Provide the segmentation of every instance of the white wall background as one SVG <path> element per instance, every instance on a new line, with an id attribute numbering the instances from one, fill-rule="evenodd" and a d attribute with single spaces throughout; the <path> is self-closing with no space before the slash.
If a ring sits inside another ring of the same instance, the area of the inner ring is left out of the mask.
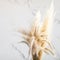
<path id="1" fill-rule="evenodd" d="M 28 29 L 33 20 L 34 16 L 32 13 L 32 10 L 34 13 L 34 9 L 38 10 L 39 8 L 41 11 L 42 17 L 50 5 L 51 1 L 52 0 L 33 0 L 32 5 L 31 3 L 31 8 L 28 8 L 27 4 L 24 5 L 24 3 L 22 3 L 26 0 L 20 0 L 20 2 L 22 2 L 21 4 L 13 2 L 15 1 L 13 0 L 9 1 L 11 0 L 0 0 L 0 60 L 23 60 L 22 56 L 18 53 L 18 51 L 13 48 L 12 45 L 13 44 L 17 47 L 20 47 L 20 49 L 20 50 L 24 51 L 24 53 L 27 57 L 27 50 L 26 49 L 27 45 L 24 49 L 17 44 L 18 40 L 19 41 L 23 39 L 21 38 L 19 33 L 17 33 L 17 30 L 21 28 L 19 27 L 22 27 L 26 29 Z M 60 20 L 59 22 L 60 18 L 60 0 L 54 0 L 54 2 L 56 14 L 54 23 L 52 37 L 53 35 L 52 42 L 54 45 L 55 43 L 55 47 L 58 54 L 57 54 L 59 59 L 60 55 L 59 57 L 60 53 Z M 46 56 L 42 59 L 45 60 L 49 60 L 47 59 L 51 60 L 55 60 L 55 59 L 49 56 Z M 58 60 L 57 58 L 56 60 Z"/>

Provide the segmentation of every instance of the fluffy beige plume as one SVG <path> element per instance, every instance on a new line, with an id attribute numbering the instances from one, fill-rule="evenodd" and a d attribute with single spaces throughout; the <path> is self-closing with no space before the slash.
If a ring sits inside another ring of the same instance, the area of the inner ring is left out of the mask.
<path id="1" fill-rule="evenodd" d="M 54 50 L 53 50 L 51 42 L 47 39 L 49 38 L 51 31 L 50 33 L 52 26 L 52 24 L 54 16 L 54 10 L 53 3 L 52 3 L 50 8 L 48 9 L 47 14 L 44 19 L 42 26 L 41 28 L 40 25 L 41 15 L 40 11 L 38 11 L 35 17 L 35 21 L 32 26 L 30 31 L 28 33 L 24 30 L 20 30 L 19 32 L 23 34 L 23 39 L 24 37 L 25 41 L 21 41 L 21 43 L 24 43 L 28 45 L 29 47 L 29 57 L 31 53 L 32 57 L 32 60 L 42 60 L 43 53 L 50 54 L 54 56 L 55 56 Z M 48 47 L 47 48 L 47 46 L 48 46 Z"/>
<path id="2" fill-rule="evenodd" d="M 48 35 L 50 34 L 48 33 L 51 33 L 52 26 L 53 26 L 54 14 L 54 9 L 53 2 L 52 2 L 50 7 L 47 11 L 46 15 L 45 15 L 43 24 L 42 31 L 47 31 Z"/>

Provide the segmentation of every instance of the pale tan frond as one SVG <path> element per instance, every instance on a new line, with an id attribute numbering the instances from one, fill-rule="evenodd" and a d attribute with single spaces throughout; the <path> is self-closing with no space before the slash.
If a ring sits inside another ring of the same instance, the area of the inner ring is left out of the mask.
<path id="1" fill-rule="evenodd" d="M 54 12 L 54 7 L 53 0 L 51 4 L 51 5 L 46 14 L 44 20 L 47 20 L 48 23 L 46 23 L 47 27 L 46 29 L 49 39 L 51 36 L 52 30 L 54 17 L 55 13 Z"/>
<path id="2" fill-rule="evenodd" d="M 53 52 L 54 51 L 48 48 L 45 48 L 44 50 L 49 53 L 51 53 L 54 57 L 55 53 Z"/>
<path id="3" fill-rule="evenodd" d="M 44 52 L 45 53 L 49 55 L 49 51 L 48 53 L 45 49 Z"/>
<path id="4" fill-rule="evenodd" d="M 29 42 L 30 44 L 31 42 L 31 37 L 27 36 L 24 36 L 23 34 L 22 38 L 26 40 L 25 41 Z"/>
<path id="5" fill-rule="evenodd" d="M 34 21 L 32 26 L 31 33 L 33 35 L 37 35 L 40 31 L 39 32 L 40 26 L 41 14 L 39 10 L 35 16 Z"/>
<path id="6" fill-rule="evenodd" d="M 29 48 L 30 46 L 30 44 L 26 41 L 17 42 L 20 44 L 21 43 L 25 43 Z"/>
<path id="7" fill-rule="evenodd" d="M 46 32 L 47 30 L 48 23 L 48 19 L 45 19 L 43 23 L 40 31 L 42 32 Z"/>
<path id="8" fill-rule="evenodd" d="M 24 30 L 25 29 L 21 29 L 17 31 L 23 35 L 29 36 L 29 33 Z"/>
<path id="9" fill-rule="evenodd" d="M 36 29 L 34 25 L 33 27 L 32 25 L 31 30 L 29 34 L 30 36 L 34 36 L 35 30 Z"/>
<path id="10" fill-rule="evenodd" d="M 49 40 L 41 40 L 45 42 L 46 42 L 51 49 L 53 49 L 54 48 L 55 49 L 53 45 L 52 44 Z"/>

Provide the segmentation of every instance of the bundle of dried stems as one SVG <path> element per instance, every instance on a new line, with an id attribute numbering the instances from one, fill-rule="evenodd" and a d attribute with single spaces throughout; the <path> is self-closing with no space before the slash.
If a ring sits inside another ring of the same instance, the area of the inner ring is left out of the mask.
<path id="1" fill-rule="evenodd" d="M 50 55 L 55 56 L 55 54 L 53 46 L 50 41 L 49 39 L 48 41 L 49 37 L 49 31 L 51 30 L 49 30 L 52 24 L 49 23 L 53 23 L 52 22 L 54 15 L 54 10 L 53 3 L 52 3 L 49 9 L 48 9 L 46 17 L 45 17 L 42 25 L 40 27 L 40 17 L 41 19 L 40 11 L 36 14 L 35 19 L 35 21 L 32 26 L 31 30 L 27 33 L 26 31 L 22 29 L 23 30 L 19 30 L 19 32 L 24 36 L 22 36 L 25 40 L 26 41 L 22 41 L 19 43 L 24 43 L 28 45 L 29 47 L 29 57 L 31 53 L 32 59 L 33 60 L 42 60 L 43 53 L 52 54 Z M 48 46 L 48 47 L 47 48 L 47 46 Z"/>

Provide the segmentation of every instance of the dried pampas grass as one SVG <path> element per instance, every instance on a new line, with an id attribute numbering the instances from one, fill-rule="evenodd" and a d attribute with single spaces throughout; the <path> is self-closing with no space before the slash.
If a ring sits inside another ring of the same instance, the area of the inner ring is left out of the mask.
<path id="1" fill-rule="evenodd" d="M 53 3 L 52 3 L 50 8 L 47 12 L 47 14 L 45 18 L 44 19 L 42 26 L 40 28 L 40 23 L 39 25 L 41 16 L 40 11 L 36 14 L 35 18 L 35 22 L 33 24 L 31 29 L 28 33 L 24 30 L 23 29 L 18 31 L 24 36 L 21 37 L 25 39 L 25 41 L 18 42 L 20 43 L 24 43 L 28 45 L 29 49 L 29 57 L 31 53 L 32 59 L 33 60 L 42 60 L 43 53 L 50 54 L 50 55 L 55 56 L 55 52 L 54 51 L 53 46 L 50 41 L 49 39 L 50 29 L 52 27 L 52 23 L 54 16 L 54 10 Z M 48 47 L 47 48 L 47 46 L 48 46 Z"/>

